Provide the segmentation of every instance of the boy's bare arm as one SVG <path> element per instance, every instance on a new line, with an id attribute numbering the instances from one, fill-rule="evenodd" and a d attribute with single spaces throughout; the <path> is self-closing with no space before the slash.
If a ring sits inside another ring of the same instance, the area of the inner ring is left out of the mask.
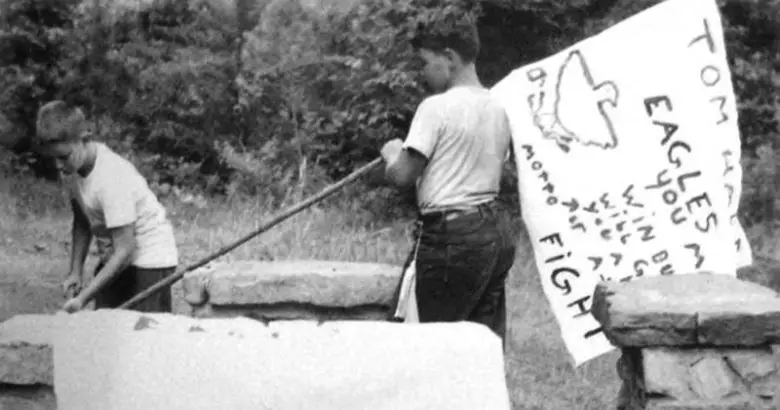
<path id="1" fill-rule="evenodd" d="M 111 229 L 113 251 L 108 260 L 92 281 L 88 284 L 78 296 L 84 304 L 88 303 L 96 294 L 108 284 L 123 270 L 128 267 L 132 260 L 132 256 L 135 248 L 135 242 L 133 224 L 127 225 Z"/>
<path id="2" fill-rule="evenodd" d="M 83 272 L 83 268 L 92 239 L 92 235 L 88 221 L 86 217 L 75 199 L 71 199 L 71 205 L 74 215 L 73 222 L 71 254 L 70 269 L 70 274 L 81 276 Z"/>

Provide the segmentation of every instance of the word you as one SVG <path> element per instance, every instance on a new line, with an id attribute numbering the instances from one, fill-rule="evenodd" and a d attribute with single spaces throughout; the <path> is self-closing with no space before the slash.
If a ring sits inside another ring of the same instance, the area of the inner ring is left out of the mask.
<path id="1" fill-rule="evenodd" d="M 664 117 L 664 113 L 669 114 L 673 113 L 673 106 L 669 96 L 655 96 L 644 99 L 644 104 L 647 114 L 651 119 L 653 125 L 660 127 L 662 134 L 660 145 L 667 148 L 666 154 L 669 165 L 674 166 L 662 170 L 658 174 L 655 182 L 645 187 L 648 191 L 657 190 L 661 192 L 661 198 L 666 205 L 673 208 L 670 213 L 670 219 L 674 225 L 679 225 L 687 221 L 689 217 L 695 219 L 694 224 L 696 228 L 703 233 L 709 232 L 712 228 L 717 227 L 718 220 L 708 193 L 699 191 L 694 195 L 690 195 L 689 184 L 702 176 L 702 171 L 698 169 L 686 172 L 682 172 L 685 157 L 684 153 L 691 154 L 693 149 L 689 143 L 680 138 L 675 138 L 680 125 Z M 697 209 L 703 209 L 708 214 L 697 218 Z"/>

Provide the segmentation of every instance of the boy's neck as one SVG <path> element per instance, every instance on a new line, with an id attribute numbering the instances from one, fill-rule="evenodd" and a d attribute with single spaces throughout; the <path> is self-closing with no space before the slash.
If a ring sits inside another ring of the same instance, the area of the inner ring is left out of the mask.
<path id="1" fill-rule="evenodd" d="M 480 80 L 476 71 L 475 63 L 469 63 L 471 64 L 464 65 L 453 77 L 449 88 L 451 89 L 457 87 L 471 87 L 484 88 Z"/>
<path id="2" fill-rule="evenodd" d="M 83 165 L 77 172 L 82 178 L 86 178 L 91 172 L 94 168 L 96 162 L 97 152 L 96 145 L 92 141 L 86 142 L 86 149 L 87 155 L 85 161 Z"/>

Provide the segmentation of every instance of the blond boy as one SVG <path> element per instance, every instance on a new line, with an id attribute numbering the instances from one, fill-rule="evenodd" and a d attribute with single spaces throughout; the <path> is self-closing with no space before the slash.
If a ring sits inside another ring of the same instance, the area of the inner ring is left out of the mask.
<path id="1" fill-rule="evenodd" d="M 72 247 L 69 274 L 62 285 L 69 298 L 62 309 L 70 313 L 80 310 L 93 299 L 97 308 L 116 308 L 133 296 L 174 272 L 178 262 L 178 253 L 172 227 L 163 208 L 143 177 L 133 165 L 104 144 L 90 139 L 85 116 L 81 110 L 58 100 L 46 104 L 38 111 L 34 146 L 40 154 L 53 159 L 65 179 L 71 199 L 73 214 Z M 151 312 L 170 312 L 171 306 L 169 290 L 163 290 L 136 305 L 135 310 Z M 85 260 L 93 238 L 96 239 L 100 258 L 94 277 L 83 286 Z"/>

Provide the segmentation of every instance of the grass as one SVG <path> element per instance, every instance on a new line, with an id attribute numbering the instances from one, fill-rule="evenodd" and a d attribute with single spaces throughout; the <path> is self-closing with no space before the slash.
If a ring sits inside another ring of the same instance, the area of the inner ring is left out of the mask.
<path id="1" fill-rule="evenodd" d="M 507 380 L 514 409 L 603 409 L 612 407 L 619 387 L 615 366 L 616 352 L 603 356 L 577 369 L 573 368 L 541 288 L 528 243 L 521 241 L 518 257 L 508 282 L 509 335 L 510 339 L 506 361 Z M 58 287 L 68 268 L 70 214 L 58 189 L 23 177 L 5 176 L 0 182 L 0 232 L 4 233 L 0 249 L 0 322 L 18 313 L 54 312 L 65 301 Z M 227 255 L 223 259 L 314 259 L 402 263 L 411 246 L 407 232 L 407 220 L 379 227 L 371 222 L 370 216 L 344 203 L 340 207 L 316 208 L 299 214 Z M 263 204 L 244 201 L 230 203 L 213 201 L 208 207 L 202 209 L 172 200 L 165 201 L 175 227 L 183 264 L 194 262 L 251 231 L 274 212 Z"/>

